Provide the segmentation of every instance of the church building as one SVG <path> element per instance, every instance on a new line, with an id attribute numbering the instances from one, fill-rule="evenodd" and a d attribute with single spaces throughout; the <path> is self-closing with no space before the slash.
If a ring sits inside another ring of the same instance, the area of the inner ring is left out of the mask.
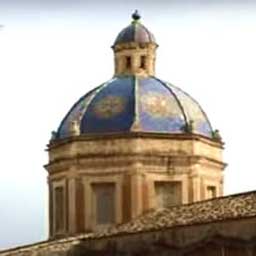
<path id="1" fill-rule="evenodd" d="M 142 24 L 140 14 L 136 11 L 132 16 L 132 22 L 118 34 L 112 46 L 115 68 L 113 77 L 81 97 L 71 108 L 61 122 L 57 130 L 53 133 L 48 145 L 49 161 L 45 166 L 48 173 L 49 199 L 49 239 L 43 242 L 11 249 L 0 252 L 0 256 L 102 256 L 119 255 L 129 256 L 133 255 L 218 256 L 256 256 L 256 191 L 227 196 L 223 196 L 223 174 L 226 165 L 222 158 L 224 144 L 218 131 L 213 128 L 206 114 L 197 101 L 184 91 L 170 83 L 157 77 L 155 73 L 157 42 L 153 34 Z"/>

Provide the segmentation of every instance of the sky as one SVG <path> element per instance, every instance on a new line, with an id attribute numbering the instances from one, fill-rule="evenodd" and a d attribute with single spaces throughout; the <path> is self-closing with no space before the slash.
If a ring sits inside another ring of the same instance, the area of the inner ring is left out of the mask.
<path id="1" fill-rule="evenodd" d="M 129 1 L 115 1 L 47 0 L 41 1 L 33 0 L 0 0 L 0 23 L 4 26 L 0 31 L 0 140 L 1 144 L 0 151 L 1 160 L 0 171 L 0 248 L 7 248 L 48 239 L 47 174 L 43 166 L 48 160 L 46 149 L 52 130 L 56 130 L 62 119 L 74 102 L 87 92 L 113 76 L 113 54 L 110 47 L 118 33 L 131 22 L 130 14 L 136 9 L 140 11 L 142 18 L 141 22 L 154 34 L 159 45 L 157 53 L 156 76 L 181 88 L 195 98 L 207 113 L 213 127 L 219 129 L 225 143 L 224 160 L 228 165 L 225 171 L 225 195 L 247 191 L 256 189 L 255 145 L 256 117 L 256 77 L 255 73 L 256 61 L 256 1 L 217 0 Z"/>

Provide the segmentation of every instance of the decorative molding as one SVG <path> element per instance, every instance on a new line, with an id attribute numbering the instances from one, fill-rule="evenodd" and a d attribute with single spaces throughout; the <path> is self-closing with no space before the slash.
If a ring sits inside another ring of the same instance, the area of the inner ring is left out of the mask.
<path id="1" fill-rule="evenodd" d="M 75 136 L 63 139 L 57 139 L 49 142 L 51 143 L 47 145 L 47 150 L 52 150 L 50 149 L 56 148 L 65 144 L 78 141 L 101 141 L 110 140 L 112 141 L 118 139 L 136 138 L 155 139 L 181 140 L 184 140 L 201 141 L 211 146 L 218 148 L 223 149 L 224 143 L 209 138 L 199 134 L 190 134 L 188 133 L 184 134 L 180 133 L 174 134 L 159 133 L 141 132 L 137 132 L 132 132 L 113 133 L 99 134 L 84 134 L 79 136 Z"/>

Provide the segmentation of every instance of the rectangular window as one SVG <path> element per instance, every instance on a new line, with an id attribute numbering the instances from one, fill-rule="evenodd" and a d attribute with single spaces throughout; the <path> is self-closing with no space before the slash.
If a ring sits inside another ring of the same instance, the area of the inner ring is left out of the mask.
<path id="1" fill-rule="evenodd" d="M 156 197 L 157 207 L 166 207 L 181 204 L 182 202 L 182 196 L 181 198 L 182 192 L 182 187 L 181 182 L 167 182 L 163 181 L 165 182 L 155 182 L 155 189 Z"/>
<path id="2" fill-rule="evenodd" d="M 146 65 L 146 56 L 141 56 L 140 63 L 140 68 L 145 69 Z"/>
<path id="3" fill-rule="evenodd" d="M 126 68 L 129 69 L 131 68 L 131 57 L 130 56 L 126 56 Z"/>
<path id="4" fill-rule="evenodd" d="M 55 197 L 55 211 L 54 215 L 55 219 L 55 230 L 56 232 L 61 231 L 63 231 L 64 227 L 64 191 L 63 187 L 59 186 L 60 187 L 56 187 L 54 191 Z"/>
<path id="5" fill-rule="evenodd" d="M 94 206 L 95 219 L 96 225 L 101 225 L 114 224 L 115 222 L 115 184 L 113 183 L 103 183 L 97 184 L 97 183 L 92 185 Z"/>
<path id="6" fill-rule="evenodd" d="M 214 186 L 207 186 L 207 198 L 209 199 L 217 197 L 216 196 L 216 187 Z"/>

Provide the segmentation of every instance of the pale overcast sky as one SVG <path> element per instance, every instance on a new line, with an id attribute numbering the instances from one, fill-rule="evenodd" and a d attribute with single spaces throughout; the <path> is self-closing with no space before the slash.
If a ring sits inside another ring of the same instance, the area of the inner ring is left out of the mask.
<path id="1" fill-rule="evenodd" d="M 157 61 L 157 76 L 180 87 L 197 99 L 207 114 L 214 128 L 219 129 L 226 144 L 224 158 L 229 165 L 225 173 L 225 195 L 256 189 L 255 147 L 256 141 L 256 88 L 256 1 L 214 0 L 192 1 L 106 1 L 58 0 L 31 1 L 19 0 L 0 0 L 0 23 L 5 26 L 0 32 L 0 109 L 1 123 L 0 128 L 1 154 L 0 177 L 1 188 L 0 199 L 0 249 L 47 239 L 48 226 L 47 211 L 47 176 L 43 166 L 47 161 L 46 147 L 52 130 L 56 130 L 60 122 L 73 103 L 89 90 L 111 78 L 113 74 L 113 56 L 110 47 L 119 31 L 130 23 L 130 16 L 134 9 L 140 9 L 142 21 L 154 34 L 159 45 Z"/>

